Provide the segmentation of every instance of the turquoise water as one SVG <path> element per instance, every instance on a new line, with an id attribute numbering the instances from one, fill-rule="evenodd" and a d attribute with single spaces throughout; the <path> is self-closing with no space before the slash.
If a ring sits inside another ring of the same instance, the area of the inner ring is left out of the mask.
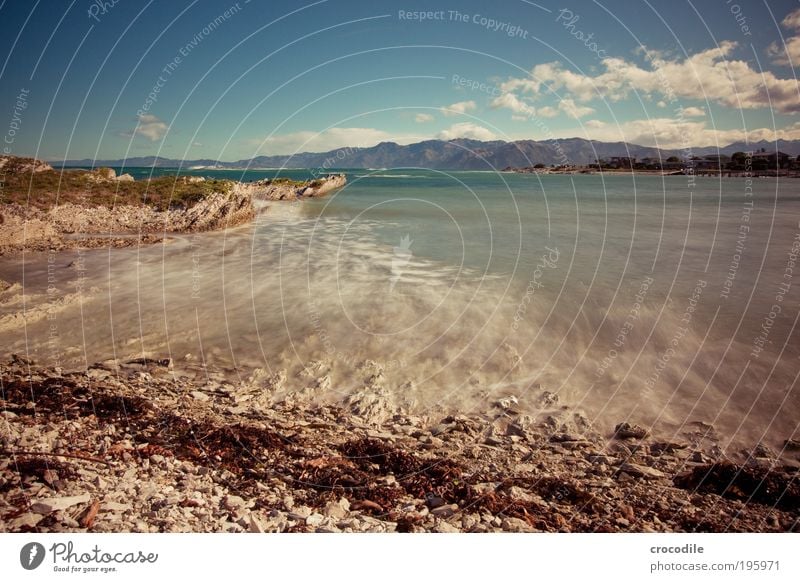
<path id="1" fill-rule="evenodd" d="M 84 334 L 59 339 L 65 363 L 77 366 L 103 358 L 168 353 L 179 360 L 186 355 L 234 370 L 246 379 L 255 369 L 288 377 L 284 389 L 345 403 L 354 394 L 373 390 L 395 405 L 435 414 L 456 410 L 488 409 L 501 397 L 514 395 L 532 415 L 547 414 L 541 398 L 545 390 L 606 428 L 623 420 L 646 423 L 667 434 L 694 420 L 713 423 L 728 442 L 779 441 L 796 433 L 800 409 L 796 380 L 800 351 L 794 327 L 800 308 L 800 271 L 792 264 L 800 234 L 800 180 L 788 181 L 616 175 L 527 175 L 406 169 L 347 170 L 348 186 L 325 198 L 265 205 L 255 224 L 206 235 L 176 236 L 169 245 L 85 253 L 87 288 L 97 287 L 81 308 L 59 314 L 60 325 Z M 203 171 L 186 174 L 249 180 L 277 175 L 275 171 Z M 45 265 L 33 262 L 26 265 L 26 285 L 33 291 L 44 285 Z M 45 360 L 52 348 L 34 340 L 46 330 L 28 326 L 28 345 Z M 279 174 L 298 179 L 312 176 L 309 171 L 291 170 Z M 7 344 L 12 352 L 26 341 L 21 334 Z M 75 253 L 61 253 L 58 262 L 68 265 Z M 138 180 L 150 170 L 128 169 Z M 65 290 L 72 274 L 63 270 Z"/>

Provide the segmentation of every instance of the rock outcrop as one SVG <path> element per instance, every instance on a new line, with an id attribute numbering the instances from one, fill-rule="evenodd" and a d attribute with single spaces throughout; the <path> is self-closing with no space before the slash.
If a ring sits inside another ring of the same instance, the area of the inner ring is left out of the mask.
<path id="1" fill-rule="evenodd" d="M 251 221 L 255 215 L 254 200 L 265 201 L 295 200 L 323 196 L 345 185 L 346 177 L 340 174 L 327 176 L 304 182 L 281 179 L 269 179 L 246 183 L 214 180 L 193 176 L 172 179 L 172 183 L 159 186 L 170 197 L 179 190 L 171 206 L 158 206 L 158 201 L 138 204 L 155 182 L 149 182 L 143 194 L 135 188 L 134 179 L 130 174 L 117 175 L 110 167 L 70 175 L 80 192 L 89 183 L 95 200 L 106 198 L 101 204 L 84 203 L 82 195 L 61 196 L 61 203 L 55 206 L 24 204 L 25 195 L 0 206 L 0 255 L 26 250 L 37 251 L 74 247 L 127 246 L 161 241 L 166 234 L 174 233 L 201 232 L 235 227 Z M 19 178 L 32 173 L 53 172 L 52 167 L 38 160 L 3 155 L 0 159 L 0 175 Z M 50 188 L 63 188 L 59 176 L 54 175 L 44 183 L 57 185 L 40 187 L 40 197 L 49 200 Z"/>
<path id="2" fill-rule="evenodd" d="M 234 187 L 234 191 L 245 192 L 257 200 L 271 201 L 290 200 L 296 200 L 302 198 L 310 198 L 324 196 L 346 185 L 346 176 L 342 174 L 327 175 L 307 182 L 299 182 L 283 179 L 267 179 L 244 183 L 239 183 Z"/>

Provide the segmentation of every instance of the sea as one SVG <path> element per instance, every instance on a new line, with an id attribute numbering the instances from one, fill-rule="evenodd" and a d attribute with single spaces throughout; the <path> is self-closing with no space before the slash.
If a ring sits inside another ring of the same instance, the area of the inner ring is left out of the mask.
<path id="1" fill-rule="evenodd" d="M 395 169 L 343 169 L 348 185 L 323 199 L 260 203 L 254 223 L 212 233 L 168 236 L 165 245 L 34 254 L 2 263 L 0 278 L 21 282 L 30 302 L 51 302 L 54 315 L 3 333 L 2 352 L 26 354 L 42 363 L 79 370 L 96 361 L 151 356 L 204 364 L 246 381 L 256 376 L 280 378 L 284 391 L 298 390 L 326 402 L 345 403 L 356 393 L 372 390 L 398 408 L 426 415 L 483 412 L 513 404 L 534 417 L 557 409 L 577 411 L 606 433 L 621 421 L 641 424 L 668 438 L 693 425 L 714 431 L 723 448 L 762 442 L 779 449 L 785 439 L 797 438 L 800 421 L 800 344 L 797 327 L 800 305 L 800 180 L 616 174 L 528 174 L 399 168 Z M 311 170 L 124 169 L 138 180 L 151 175 L 192 175 L 250 181 L 275 176 L 304 179 L 319 175 Z M 58 300 L 76 292 L 81 300 L 64 307 Z"/>

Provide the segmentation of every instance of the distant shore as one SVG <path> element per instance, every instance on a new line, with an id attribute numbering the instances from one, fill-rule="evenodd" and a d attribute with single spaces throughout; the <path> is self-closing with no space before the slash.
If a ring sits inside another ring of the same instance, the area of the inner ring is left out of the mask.
<path id="1" fill-rule="evenodd" d="M 756 172 L 752 171 L 696 169 L 690 171 L 682 170 L 641 169 L 619 168 L 605 168 L 601 169 L 584 166 L 574 167 L 506 167 L 501 172 L 510 173 L 544 175 L 601 175 L 605 174 L 620 175 L 680 176 L 739 178 L 800 178 L 800 171 L 794 171 L 784 170 L 780 171 L 770 170 Z"/>

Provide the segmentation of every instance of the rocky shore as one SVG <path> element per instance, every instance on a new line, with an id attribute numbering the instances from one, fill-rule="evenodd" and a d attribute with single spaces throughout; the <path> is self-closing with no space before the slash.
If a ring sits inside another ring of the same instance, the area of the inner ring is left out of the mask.
<path id="1" fill-rule="evenodd" d="M 0 156 L 0 184 L 9 192 L 0 192 L 0 255 L 71 248 L 119 247 L 160 242 L 170 234 L 203 232 L 235 227 L 251 221 L 256 213 L 254 201 L 294 200 L 325 195 L 345 185 L 346 176 L 337 174 L 300 182 L 283 179 L 271 179 L 249 182 L 206 180 L 201 177 L 165 177 L 136 183 L 128 173 L 118 177 L 113 169 L 58 171 L 38 160 Z"/>
<path id="2" fill-rule="evenodd" d="M 491 414 L 432 417 L 400 413 L 372 416 L 367 402 L 352 399 L 335 406 L 319 405 L 308 399 L 275 397 L 287 380 L 285 372 L 260 370 L 236 382 L 221 372 L 163 359 L 108 361 L 74 373 L 39 367 L 19 356 L 0 368 L 0 531 L 27 532 L 426 532 L 800 531 L 800 487 L 797 464 L 761 446 L 738 459 L 725 458 L 714 445 L 714 428 L 700 423 L 688 427 L 681 440 L 665 441 L 650 436 L 644 428 L 623 423 L 615 427 L 593 427 L 582 415 L 568 411 L 536 421 L 516 410 L 513 397 L 496 401 Z M 796 458 L 800 443 L 789 441 L 787 447 Z"/>

